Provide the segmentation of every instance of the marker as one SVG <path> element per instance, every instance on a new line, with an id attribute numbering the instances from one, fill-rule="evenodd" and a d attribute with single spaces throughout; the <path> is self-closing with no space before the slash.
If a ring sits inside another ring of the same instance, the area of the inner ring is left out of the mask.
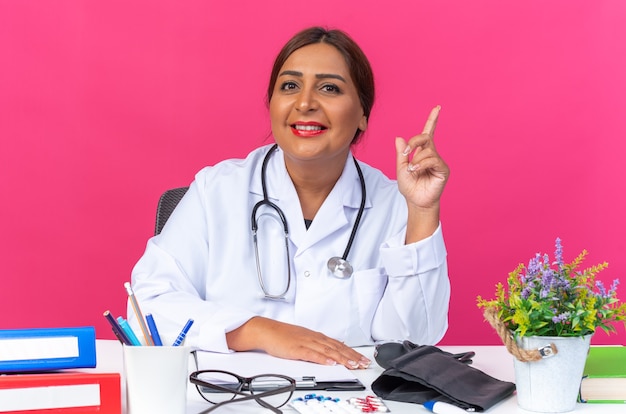
<path id="1" fill-rule="evenodd" d="M 437 414 L 453 414 L 462 413 L 466 414 L 469 412 L 457 406 L 444 402 L 431 400 L 423 403 L 423 406 L 430 411 Z"/>
<path id="2" fill-rule="evenodd" d="M 150 335 L 143 316 L 138 304 L 131 286 L 129 282 L 125 282 L 124 286 L 128 294 L 128 296 L 134 311 L 140 327 L 146 341 L 146 345 L 153 346 L 154 344 Z"/>
<path id="3" fill-rule="evenodd" d="M 134 333 L 132 329 L 129 324 L 123 317 L 119 316 L 117 319 L 117 321 L 124 332 L 130 341 L 132 346 L 140 346 L 142 345 L 139 340 Z"/>
<path id="4" fill-rule="evenodd" d="M 125 345 L 131 345 L 131 341 L 123 331 L 121 327 L 110 312 L 109 309 L 102 314 L 107 320 L 111 326 L 114 334 L 121 343 Z"/>
<path id="5" fill-rule="evenodd" d="M 152 314 L 146 314 L 146 318 L 147 324 L 154 342 L 155 346 L 161 346 L 163 345 L 155 322 L 153 317 Z"/>
<path id="6" fill-rule="evenodd" d="M 185 325 L 175 341 L 172 346 L 179 346 L 184 340 L 190 328 L 193 323 L 193 319 L 189 319 Z"/>

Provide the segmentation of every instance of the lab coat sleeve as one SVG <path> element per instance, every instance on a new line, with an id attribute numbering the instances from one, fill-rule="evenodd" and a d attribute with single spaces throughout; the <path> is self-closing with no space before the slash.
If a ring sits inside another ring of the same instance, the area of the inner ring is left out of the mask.
<path id="1" fill-rule="evenodd" d="M 136 296 L 144 314 L 152 313 L 164 342 L 173 342 L 187 320 L 191 318 L 194 322 L 186 338 L 186 344 L 193 348 L 221 352 L 229 352 L 224 333 L 236 328 L 255 315 L 246 309 L 203 300 L 206 296 L 206 275 L 208 271 L 208 256 L 209 242 L 206 235 L 207 224 L 202 179 L 203 175 L 199 174 L 167 222 L 161 234 L 150 239 L 143 255 L 135 266 L 132 273 L 132 285 Z M 132 327 L 140 332 L 133 310 L 129 303 L 127 314 Z"/>
<path id="2" fill-rule="evenodd" d="M 404 245 L 404 232 L 401 232 L 383 244 L 381 248 L 381 259 L 388 276 L 387 286 L 373 321 L 372 334 L 374 340 L 408 339 L 421 345 L 434 344 L 440 340 L 447 330 L 450 289 L 447 266 L 447 254 L 440 225 L 430 237 L 415 243 Z"/>

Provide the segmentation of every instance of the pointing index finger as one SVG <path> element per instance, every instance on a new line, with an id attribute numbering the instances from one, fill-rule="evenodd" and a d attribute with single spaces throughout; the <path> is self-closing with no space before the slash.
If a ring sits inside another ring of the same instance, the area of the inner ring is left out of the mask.
<path id="1" fill-rule="evenodd" d="M 438 105 L 432 109 L 426 122 L 423 129 L 423 134 L 427 134 L 433 137 L 435 130 L 440 110 L 442 106 Z"/>

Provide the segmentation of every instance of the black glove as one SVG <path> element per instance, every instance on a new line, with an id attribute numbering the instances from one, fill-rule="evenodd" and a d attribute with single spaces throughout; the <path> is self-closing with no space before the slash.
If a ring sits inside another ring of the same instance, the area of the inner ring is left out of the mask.
<path id="1" fill-rule="evenodd" d="M 391 368 L 390 361 L 415 349 L 421 346 L 406 340 L 402 342 L 388 342 L 376 345 L 374 355 L 374 357 L 379 366 L 385 369 Z M 475 352 L 471 351 L 462 353 L 452 354 L 444 351 L 440 351 L 464 363 L 471 364 L 472 360 L 471 358 L 475 356 Z"/>
<path id="2" fill-rule="evenodd" d="M 371 384 L 372 391 L 382 399 L 422 404 L 427 401 L 435 400 L 455 405 L 466 410 L 483 411 L 511 395 L 515 389 L 515 384 L 498 380 L 467 364 L 473 353 L 451 354 L 433 346 L 419 346 L 406 341 L 401 344 L 392 345 L 391 343 L 379 345 L 374 359 L 381 365 L 388 368 Z"/>

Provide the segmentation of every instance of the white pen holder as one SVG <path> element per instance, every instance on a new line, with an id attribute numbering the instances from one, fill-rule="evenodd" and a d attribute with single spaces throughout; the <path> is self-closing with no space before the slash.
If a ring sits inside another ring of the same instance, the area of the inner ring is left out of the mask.
<path id="1" fill-rule="evenodd" d="M 128 414 L 182 414 L 186 413 L 188 374 L 188 365 L 190 348 L 185 346 L 123 346 L 124 360 L 124 369 L 126 385 L 127 408 Z"/>

